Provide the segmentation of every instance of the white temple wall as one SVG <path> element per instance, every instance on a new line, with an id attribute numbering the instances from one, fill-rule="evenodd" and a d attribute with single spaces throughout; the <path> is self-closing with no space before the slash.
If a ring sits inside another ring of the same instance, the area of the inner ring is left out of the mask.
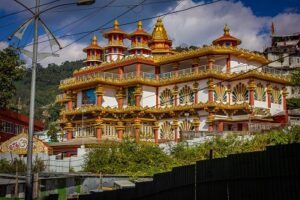
<path id="1" fill-rule="evenodd" d="M 222 72 L 226 72 L 226 61 L 227 57 L 223 57 L 222 59 L 216 59 L 214 64 L 220 66 L 222 66 Z"/>
<path id="2" fill-rule="evenodd" d="M 199 83 L 198 99 L 198 102 L 200 102 L 204 103 L 208 101 L 208 97 L 207 82 L 209 80 L 205 79 L 203 80 L 196 81 Z"/>
<path id="3" fill-rule="evenodd" d="M 77 108 L 81 107 L 82 103 L 82 92 L 81 91 L 77 93 L 77 103 L 76 104 Z"/>
<path id="4" fill-rule="evenodd" d="M 106 87 L 104 91 L 103 101 L 102 106 L 105 107 L 113 107 L 117 108 L 118 105 L 116 97 L 116 90 L 113 88 L 108 88 Z"/>
<path id="5" fill-rule="evenodd" d="M 249 61 L 245 59 L 242 58 L 238 58 L 234 56 L 231 56 L 231 60 L 230 62 L 231 68 L 231 72 L 238 72 L 236 73 L 243 71 L 247 71 L 253 69 L 255 69 L 261 65 L 261 64 L 254 61 Z M 260 70 L 259 68 L 258 70 Z"/>
<path id="6" fill-rule="evenodd" d="M 146 106 L 151 107 L 155 107 L 156 105 L 156 87 L 146 86 L 142 86 L 143 94 L 142 92 L 141 106 L 146 107 Z"/>

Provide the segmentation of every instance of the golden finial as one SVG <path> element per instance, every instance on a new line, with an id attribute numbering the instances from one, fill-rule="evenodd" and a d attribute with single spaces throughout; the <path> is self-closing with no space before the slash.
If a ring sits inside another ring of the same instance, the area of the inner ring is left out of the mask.
<path id="1" fill-rule="evenodd" d="M 138 30 L 142 30 L 142 21 L 139 21 L 138 24 Z"/>
<path id="2" fill-rule="evenodd" d="M 114 27 L 115 29 L 119 29 L 119 24 L 118 20 L 115 20 L 114 23 Z"/>
<path id="3" fill-rule="evenodd" d="M 229 35 L 229 34 L 230 29 L 227 24 L 225 24 L 224 29 L 224 35 Z"/>
<path id="4" fill-rule="evenodd" d="M 155 27 L 152 33 L 152 39 L 155 40 L 168 40 L 168 36 L 163 24 L 163 23 L 160 17 L 157 20 L 156 25 L 155 23 Z"/>
<path id="5" fill-rule="evenodd" d="M 92 43 L 93 45 L 97 45 L 97 38 L 95 34 L 92 39 Z"/>

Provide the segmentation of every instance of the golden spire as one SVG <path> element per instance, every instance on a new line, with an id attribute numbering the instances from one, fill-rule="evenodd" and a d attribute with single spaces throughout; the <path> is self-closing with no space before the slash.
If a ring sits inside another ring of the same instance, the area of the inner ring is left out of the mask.
<path id="1" fill-rule="evenodd" d="M 231 35 L 229 34 L 230 30 L 230 29 L 227 24 L 225 24 L 224 29 L 224 35 Z"/>
<path id="2" fill-rule="evenodd" d="M 155 23 L 155 27 L 152 33 L 152 39 L 155 40 L 169 40 L 168 37 L 167 33 L 165 29 L 162 21 L 160 17 L 157 20 L 156 25 Z"/>
<path id="3" fill-rule="evenodd" d="M 142 26 L 142 21 L 139 21 L 138 24 L 138 30 L 142 30 L 143 28 L 142 29 L 143 24 Z"/>
<path id="4" fill-rule="evenodd" d="M 92 45 L 97 45 L 97 38 L 95 34 L 92 39 Z"/>
<path id="5" fill-rule="evenodd" d="M 118 20 L 115 20 L 114 23 L 114 27 L 115 29 L 119 29 L 119 24 Z"/>

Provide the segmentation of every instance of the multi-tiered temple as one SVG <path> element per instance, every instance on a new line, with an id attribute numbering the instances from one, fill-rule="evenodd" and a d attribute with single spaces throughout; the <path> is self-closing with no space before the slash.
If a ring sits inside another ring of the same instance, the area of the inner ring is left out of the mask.
<path id="1" fill-rule="evenodd" d="M 91 45 L 83 50 L 87 53 L 86 66 L 73 73 L 73 77 L 61 81 L 59 88 L 63 94 L 57 97 L 57 101 L 65 105 L 61 112 L 59 121 L 67 136 L 69 143 L 76 138 L 91 138 L 96 141 L 107 139 L 121 140 L 125 137 L 132 137 L 138 141 L 145 140 L 157 143 L 171 140 L 176 141 L 181 137 L 181 133 L 190 131 L 203 132 L 249 131 L 249 123 L 286 123 L 286 85 L 290 83 L 290 79 L 279 71 L 263 67 L 269 63 L 263 55 L 238 48 L 242 41 L 230 35 L 229 27 L 224 27 L 224 35 L 213 41 L 212 45 L 188 51 L 180 52 L 173 51 L 172 44 L 164 27 L 162 20 L 158 19 L 151 35 L 144 31 L 140 21 L 136 30 L 129 34 L 121 30 L 117 21 L 114 24 L 114 28 L 102 35 L 109 40 L 107 46 L 102 48 L 97 44 L 97 40 L 94 35 Z M 128 48 L 124 43 L 128 39 L 131 43 Z"/>

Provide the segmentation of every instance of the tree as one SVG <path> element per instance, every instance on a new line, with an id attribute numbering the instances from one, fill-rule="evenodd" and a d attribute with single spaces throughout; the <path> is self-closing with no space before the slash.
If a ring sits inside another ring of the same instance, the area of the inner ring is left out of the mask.
<path id="1" fill-rule="evenodd" d="M 0 51 L 0 108 L 4 108 L 8 105 L 9 101 L 15 94 L 16 88 L 14 84 L 14 81 L 20 80 L 23 74 L 24 74 L 23 61 L 21 61 L 19 56 L 16 51 L 11 48 L 7 48 L 2 51 Z"/>
<path id="2" fill-rule="evenodd" d="M 292 78 L 292 82 L 294 86 L 300 86 L 300 68 L 295 68 L 297 69 L 294 69 L 292 73 L 291 72 Z"/>
<path id="3" fill-rule="evenodd" d="M 57 134 L 59 131 L 58 125 L 59 126 L 57 123 L 53 122 L 54 123 L 49 124 L 47 135 L 50 139 L 51 142 L 58 142 Z"/>

